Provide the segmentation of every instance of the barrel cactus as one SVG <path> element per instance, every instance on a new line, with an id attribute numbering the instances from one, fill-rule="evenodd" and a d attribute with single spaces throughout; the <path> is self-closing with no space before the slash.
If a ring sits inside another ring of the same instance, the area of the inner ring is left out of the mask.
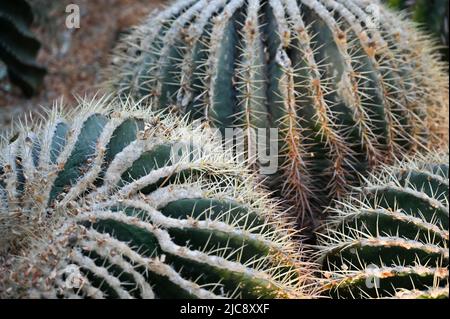
<path id="1" fill-rule="evenodd" d="M 0 148 L 0 297 L 5 298 L 220 298 L 293 298 L 310 297 L 313 292 L 309 263 L 304 262 L 289 221 L 280 216 L 277 203 L 269 198 L 242 164 L 234 163 L 233 157 L 221 149 L 220 142 L 211 142 L 211 135 L 202 127 L 187 126 L 184 120 L 137 109 L 136 104 L 108 105 L 102 99 L 95 101 L 83 101 L 80 108 L 70 112 L 52 111 L 48 119 L 33 132 L 25 128 Z"/>
<path id="2" fill-rule="evenodd" d="M 340 203 L 332 210 L 336 213 L 331 217 L 326 231 L 321 234 L 321 242 L 320 261 L 323 265 L 326 290 L 331 296 L 345 298 L 389 297 L 398 298 L 448 298 L 449 292 L 448 272 L 449 258 L 449 179 L 448 174 L 450 157 L 432 154 L 424 158 L 405 161 L 394 167 L 384 167 L 380 173 L 369 178 L 365 186 L 361 188 L 359 193 Z"/>
<path id="3" fill-rule="evenodd" d="M 177 2 L 164 11 L 152 15 L 119 45 L 113 58 L 106 85 L 109 91 L 148 102 L 154 109 L 171 111 L 189 115 L 191 119 L 201 119 L 218 128 L 243 128 L 247 145 L 255 144 L 252 128 L 277 128 L 278 171 L 267 178 L 272 187 L 297 208 L 298 216 L 315 222 L 317 213 L 332 198 L 341 198 L 357 181 L 357 172 L 365 172 L 382 163 L 392 161 L 440 139 L 448 126 L 448 106 L 448 75 L 431 42 L 410 23 L 377 2 L 362 0 L 183 0 Z M 256 162 L 256 168 L 260 169 L 265 164 Z"/>
<path id="4" fill-rule="evenodd" d="M 411 16 L 412 19 L 422 25 L 427 30 L 435 35 L 445 47 L 442 51 L 446 58 L 448 59 L 449 33 L 449 1 L 445 0 L 384 0 L 392 7 L 398 9 L 406 10 L 407 15 Z"/>
<path id="5" fill-rule="evenodd" d="M 19 86 L 26 95 L 30 96 L 34 94 L 41 83 L 43 78 L 46 73 L 46 69 L 38 64 L 35 59 L 41 45 L 31 32 L 29 28 L 33 20 L 33 15 L 30 5 L 24 0 L 16 0 L 14 1 L 2 1 L 0 4 L 0 59 L 4 61 L 7 66 L 8 75 L 13 83 Z"/>

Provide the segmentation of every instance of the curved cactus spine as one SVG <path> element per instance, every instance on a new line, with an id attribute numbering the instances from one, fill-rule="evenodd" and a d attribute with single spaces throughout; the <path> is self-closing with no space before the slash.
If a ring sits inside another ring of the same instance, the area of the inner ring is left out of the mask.
<path id="1" fill-rule="evenodd" d="M 320 243 L 319 262 L 323 264 L 325 289 L 332 297 L 345 298 L 448 298 L 449 289 L 448 276 L 449 251 L 448 247 L 449 233 L 449 202 L 448 155 L 433 154 L 423 158 L 404 161 L 393 167 L 386 166 L 377 174 L 371 176 L 360 190 L 348 199 L 339 203 L 331 209 L 335 214 L 329 221 L 324 231 L 318 234 Z"/>
<path id="2" fill-rule="evenodd" d="M 255 136 L 251 133 L 253 128 L 278 128 L 280 166 L 278 172 L 269 178 L 283 196 L 296 206 L 300 219 L 309 214 L 308 220 L 315 222 L 318 209 L 328 203 L 330 198 L 340 198 L 357 182 L 356 173 L 368 171 L 381 164 L 448 139 L 445 129 L 448 125 L 448 116 L 442 116 L 448 109 L 448 78 L 445 65 L 437 58 L 433 44 L 408 21 L 389 11 L 379 3 L 363 0 L 219 0 L 206 2 L 198 1 L 180 1 L 156 16 L 157 26 L 149 22 L 142 25 L 118 49 L 119 60 L 114 61 L 107 85 L 111 91 L 141 99 L 162 110 L 174 105 L 174 110 L 193 119 L 202 119 L 219 128 L 239 127 L 244 129 L 248 158 L 254 159 Z M 123 55 L 123 48 L 132 44 L 138 49 L 128 57 Z M 365 9 L 371 4 L 377 6 L 376 17 Z M 264 166 L 256 160 L 256 168 Z"/>
<path id="3" fill-rule="evenodd" d="M 33 13 L 28 3 L 23 0 L 19 0 L 12 2 L 2 2 L 0 5 L 0 57 L 5 63 L 7 67 L 9 77 L 13 83 L 18 85 L 27 96 L 33 95 L 41 83 L 43 78 L 46 73 L 46 69 L 38 64 L 35 59 L 41 45 L 31 32 L 29 28 L 33 20 Z"/>
<path id="4" fill-rule="evenodd" d="M 108 105 L 101 99 L 81 102 L 81 107 L 68 115 L 55 111 L 50 114 L 50 119 L 34 133 L 24 128 L 15 139 L 2 146 L 0 166 L 0 292 L 1 297 L 54 297 L 181 298 L 187 297 L 208 298 L 293 298 L 310 297 L 314 292 L 310 265 L 303 260 L 298 246 L 292 238 L 295 234 L 289 221 L 282 217 L 276 202 L 269 198 L 243 164 L 236 163 L 231 153 L 223 151 L 220 141 L 215 142 L 210 133 L 202 127 L 188 126 L 185 120 L 141 110 L 131 102 L 127 105 Z"/>

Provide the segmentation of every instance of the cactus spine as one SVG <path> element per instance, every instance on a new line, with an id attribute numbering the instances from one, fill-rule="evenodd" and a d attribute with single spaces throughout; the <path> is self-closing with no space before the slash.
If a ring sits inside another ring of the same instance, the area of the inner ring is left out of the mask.
<path id="1" fill-rule="evenodd" d="M 445 0 L 414 0 L 410 1 L 400 0 L 385 0 L 391 7 L 402 10 L 406 9 L 407 14 L 415 21 L 420 24 L 426 29 L 431 32 L 440 40 L 441 44 L 446 47 L 441 50 L 448 61 L 449 31 L 449 2 Z"/>
<path id="2" fill-rule="evenodd" d="M 59 111 L 52 111 L 48 119 L 33 132 L 25 128 L 12 140 L 2 146 L 0 169 L 0 297 L 5 298 L 29 297 L 142 298 L 224 298 L 298 298 L 311 296 L 309 266 L 303 262 L 289 222 L 281 216 L 276 203 L 261 189 L 242 164 L 235 163 L 231 155 L 223 151 L 220 142 L 214 143 L 205 128 L 187 126 L 184 120 L 139 109 L 131 102 L 126 105 L 108 105 L 103 99 L 82 102 L 80 108 L 66 115 Z"/>
<path id="3" fill-rule="evenodd" d="M 330 296 L 345 298 L 384 298 L 388 297 L 401 298 L 448 298 L 449 291 L 448 278 L 449 252 L 448 244 L 449 238 L 449 181 L 448 174 L 450 157 L 434 154 L 424 158 L 405 161 L 394 167 L 384 167 L 381 173 L 370 177 L 360 191 L 349 199 L 340 203 L 333 209 L 336 214 L 329 221 L 326 231 L 320 234 L 322 248 L 320 256 L 325 276 L 325 286 Z"/>
<path id="4" fill-rule="evenodd" d="M 40 43 L 33 35 L 29 29 L 33 19 L 33 13 L 28 3 L 24 0 L 17 0 L 13 1 L 2 1 L 0 4 L 0 58 L 4 61 L 7 66 L 8 74 L 12 82 L 20 87 L 27 96 L 33 95 L 37 89 L 46 73 L 46 69 L 36 63 L 35 58 L 40 48 Z"/>
<path id="5" fill-rule="evenodd" d="M 392 162 L 396 156 L 402 157 L 440 139 L 448 126 L 448 116 L 440 116 L 448 111 L 448 77 L 430 42 L 408 22 L 379 4 L 376 19 L 365 10 L 371 2 L 363 0 L 185 0 L 177 2 L 161 13 L 156 13 L 134 31 L 117 49 L 107 85 L 121 96 L 130 95 L 151 103 L 156 109 L 166 109 L 171 104 L 176 105 L 175 110 L 194 119 L 203 119 L 218 128 L 241 127 L 247 132 L 252 128 L 279 128 L 280 170 L 269 179 L 279 189 L 279 193 L 297 207 L 300 218 L 315 212 L 332 198 L 341 198 L 356 181 L 356 172 L 364 172 L 384 162 Z M 246 141 L 248 145 L 254 142 L 249 132 Z"/>

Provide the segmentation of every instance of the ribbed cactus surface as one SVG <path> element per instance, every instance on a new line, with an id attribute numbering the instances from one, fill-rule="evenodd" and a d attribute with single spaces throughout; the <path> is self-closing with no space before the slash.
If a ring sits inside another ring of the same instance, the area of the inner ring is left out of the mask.
<path id="1" fill-rule="evenodd" d="M 385 0 L 391 7 L 399 9 L 406 9 L 413 20 L 419 23 L 430 32 L 434 34 L 438 38 L 445 47 L 442 51 L 448 60 L 449 32 L 449 0 Z"/>
<path id="2" fill-rule="evenodd" d="M 309 296 L 309 265 L 303 262 L 290 225 L 280 214 L 276 205 L 258 185 L 242 164 L 235 163 L 231 155 L 223 151 L 220 142 L 214 143 L 203 128 L 186 126 L 185 121 L 147 111 L 138 111 L 134 105 L 108 105 L 101 101 L 82 101 L 80 108 L 68 115 L 55 110 L 35 132 L 25 129 L 1 148 L 0 181 L 0 297 L 5 298 L 55 298 L 72 297 L 95 298 L 298 298 Z"/>
<path id="3" fill-rule="evenodd" d="M 34 36 L 29 29 L 33 19 L 33 14 L 29 5 L 25 0 L 16 0 L 12 1 L 2 1 L 0 4 L 0 58 L 4 61 L 7 66 L 8 74 L 12 82 L 20 86 L 24 93 L 29 96 L 35 93 L 43 78 L 46 73 L 46 69 L 38 64 L 35 60 L 37 54 L 40 48 L 41 44 Z"/>
<path id="4" fill-rule="evenodd" d="M 448 77 L 431 44 L 413 25 L 377 2 L 361 0 L 185 0 L 177 2 L 164 11 L 152 15 L 117 48 L 108 84 L 111 90 L 122 96 L 132 95 L 149 103 L 155 109 L 165 109 L 174 104 L 171 109 L 195 119 L 204 119 L 217 128 L 238 127 L 245 129 L 247 146 L 255 142 L 250 130 L 254 128 L 278 128 L 279 170 L 270 179 L 280 194 L 296 205 L 300 217 L 312 212 L 334 197 L 341 197 L 356 180 L 357 172 L 362 172 L 427 145 L 441 128 L 448 127 L 448 116 L 441 116 L 447 109 Z"/>
<path id="5" fill-rule="evenodd" d="M 398 298 L 448 298 L 449 292 L 448 278 L 449 250 L 448 244 L 449 238 L 449 156 L 431 155 L 425 158 L 406 161 L 395 167 L 385 167 L 380 174 L 370 177 L 364 187 L 351 198 L 338 204 L 334 209 L 335 216 L 331 218 L 326 231 L 321 234 L 321 243 L 323 247 L 320 253 L 325 276 L 325 288 L 331 296 L 343 298 L 393 297 Z"/>

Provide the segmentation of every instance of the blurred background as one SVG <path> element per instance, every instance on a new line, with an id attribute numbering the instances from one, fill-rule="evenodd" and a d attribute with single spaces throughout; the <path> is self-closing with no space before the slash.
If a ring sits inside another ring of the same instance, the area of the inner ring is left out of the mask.
<path id="1" fill-rule="evenodd" d="M 141 21 L 152 11 L 170 2 L 169 0 L 0 0 L 0 132 L 8 125 L 12 117 L 16 118 L 37 109 L 37 106 L 50 106 L 54 100 L 63 97 L 64 102 L 70 104 L 76 94 L 81 95 L 92 93 L 100 82 L 101 70 L 108 64 L 111 51 L 117 43 L 121 36 Z M 448 59 L 448 32 L 449 0 L 380 0 L 397 10 L 404 10 L 411 18 L 420 23 L 442 46 L 443 59 Z M 70 3 L 76 4 L 79 9 L 80 21 L 80 28 L 68 28 L 65 21 L 70 13 L 65 11 Z"/>
<path id="2" fill-rule="evenodd" d="M 444 59 L 448 61 L 449 57 L 449 0 L 382 0 L 387 2 L 390 7 L 397 10 L 402 10 L 413 20 L 421 25 L 426 32 L 428 32 L 434 36 L 437 42 L 442 45 L 441 52 Z"/>
<path id="3" fill-rule="evenodd" d="M 141 21 L 153 10 L 161 7 L 166 0 L 0 0 L 0 131 L 5 128 L 13 117 L 17 117 L 34 110 L 39 105 L 48 106 L 61 96 L 67 104 L 74 100 L 74 94 L 82 95 L 95 91 L 95 86 L 99 84 L 101 71 L 108 63 L 111 51 L 121 36 Z M 66 28 L 66 19 L 70 13 L 66 12 L 66 6 L 72 3 L 78 5 L 80 16 L 80 28 Z M 32 20 L 28 26 L 31 10 Z"/>

